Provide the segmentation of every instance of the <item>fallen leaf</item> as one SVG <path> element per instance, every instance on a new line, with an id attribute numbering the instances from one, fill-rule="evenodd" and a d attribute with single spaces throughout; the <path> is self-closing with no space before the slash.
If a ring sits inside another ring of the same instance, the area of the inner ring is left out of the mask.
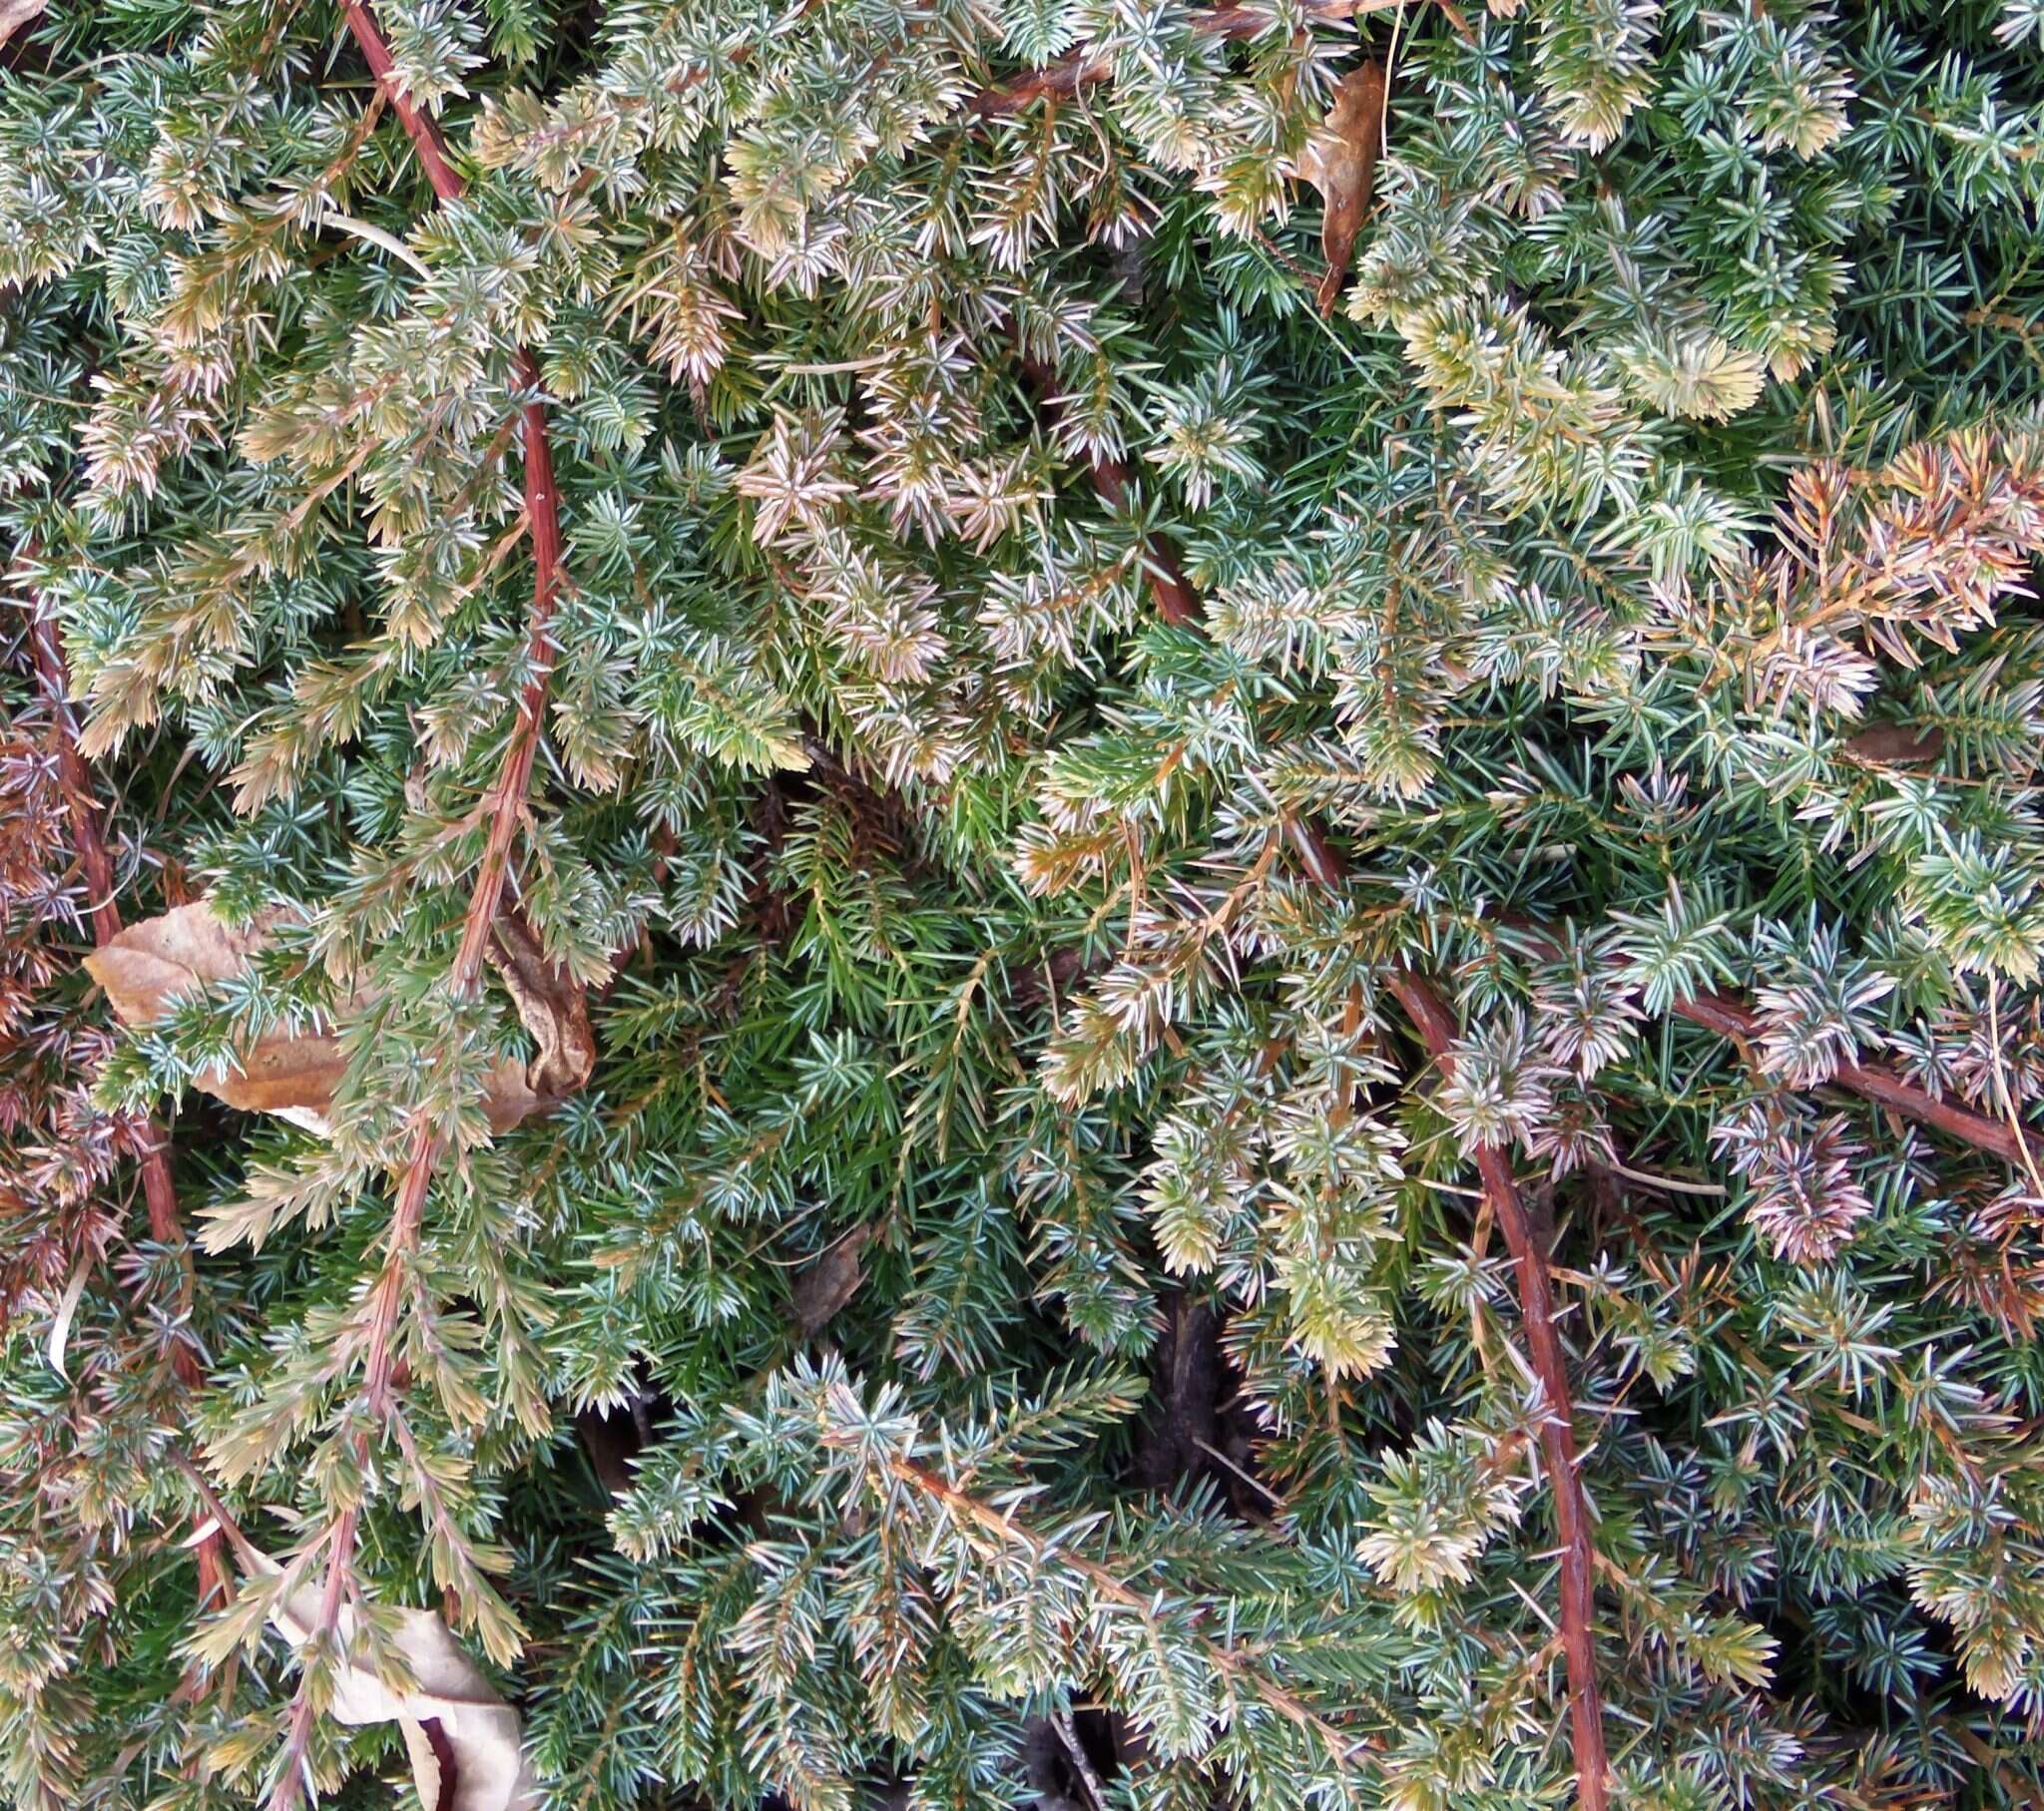
<path id="1" fill-rule="evenodd" d="M 85 959 L 85 968 L 106 992 L 118 1020 L 131 1027 L 152 1025 L 162 1018 L 174 1000 L 246 973 L 256 955 L 270 944 L 275 913 L 239 929 L 223 922 L 204 899 L 130 926 Z M 198 1086 L 230 1106 L 246 1111 L 270 1113 L 324 1136 L 331 1129 L 325 1117 L 345 1066 L 338 1039 L 320 1032 L 267 1034 L 244 1055 L 240 1070 L 225 1066 L 197 1077 Z"/>
<path id="2" fill-rule="evenodd" d="M 91 1267 L 89 1259 L 81 1257 L 60 1301 L 52 1323 L 48 1341 L 49 1362 L 59 1377 L 69 1382 L 66 1368 L 66 1351 L 69 1333 L 89 1276 Z"/>
<path id="3" fill-rule="evenodd" d="M 548 962 L 524 919 L 512 914 L 500 918 L 494 927 L 489 959 L 509 993 L 523 1025 L 538 1049 L 535 1058 L 526 1068 L 526 1082 L 541 1099 L 559 1098 L 581 1091 L 595 1068 L 596 1049 L 583 988 L 570 976 Z"/>
<path id="4" fill-rule="evenodd" d="M 46 10 L 47 0 L 0 0 L 0 45 L 4 45 L 20 28 L 36 19 Z"/>
<path id="5" fill-rule="evenodd" d="M 1863 729 L 1846 740 L 1845 747 L 1855 758 L 1876 764 L 1897 765 L 1924 765 L 1935 761 L 1942 755 L 1945 739 L 1942 729 L 1935 725 L 1921 727 L 1909 724 L 1881 723 Z"/>
<path id="6" fill-rule="evenodd" d="M 1320 192 L 1324 202 L 1322 248 L 1328 266 L 1315 295 L 1321 316 L 1329 314 L 1350 266 L 1354 247 L 1369 206 L 1382 141 L 1387 82 L 1385 66 L 1373 60 L 1357 65 L 1337 86 L 1331 106 L 1299 161 L 1299 175 Z"/>
<path id="7" fill-rule="evenodd" d="M 344 1607 L 337 1633 L 343 1660 L 335 1675 L 328 1714 L 348 1725 L 396 1721 L 405 1743 L 420 1805 L 432 1811 L 521 1811 L 540 1802 L 539 1790 L 523 1754 L 520 1718 L 487 1680 L 438 1614 L 420 1608 L 394 1610 L 395 1633 L 388 1639 L 412 1675 L 413 1688 L 397 1692 L 385 1683 L 365 1657 L 354 1612 Z M 272 1602 L 267 1619 L 293 1646 L 302 1645 L 319 1621 L 320 1586 L 309 1582 Z M 273 1574 L 276 1563 L 262 1559 L 259 1563 Z"/>
<path id="8" fill-rule="evenodd" d="M 228 925 L 202 899 L 130 926 L 84 961 L 124 1026 L 154 1025 L 183 997 L 242 975 L 270 943 L 280 913 L 239 928 Z M 496 927 L 491 959 L 538 1051 L 530 1065 L 506 1059 L 490 1072 L 482 1106 L 493 1130 L 502 1132 L 587 1084 L 597 1054 L 581 985 L 547 963 L 528 926 L 507 915 Z M 329 1110 L 346 1065 L 339 1039 L 325 1031 L 272 1031 L 244 1054 L 240 1067 L 224 1066 L 196 1077 L 198 1087 L 238 1110 L 272 1114 L 321 1135 L 330 1134 Z"/>
<path id="9" fill-rule="evenodd" d="M 862 1254 L 874 1231 L 868 1223 L 852 1227 L 801 1273 L 792 1287 L 793 1303 L 798 1326 L 805 1337 L 820 1331 L 856 1294 L 863 1281 Z"/>

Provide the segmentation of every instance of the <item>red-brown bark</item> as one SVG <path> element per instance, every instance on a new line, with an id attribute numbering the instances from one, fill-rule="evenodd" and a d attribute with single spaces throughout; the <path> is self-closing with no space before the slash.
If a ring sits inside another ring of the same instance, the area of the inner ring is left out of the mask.
<path id="1" fill-rule="evenodd" d="M 434 194 L 442 203 L 457 200 L 465 194 L 465 184 L 452 165 L 445 139 L 432 119 L 418 110 L 395 86 L 393 61 L 387 45 L 367 5 L 357 0 L 347 0 L 343 10 L 349 27 L 381 91 L 385 94 L 411 141 Z"/>
<path id="2" fill-rule="evenodd" d="M 1586 1811 L 1603 1811 L 1608 1801 L 1608 1768 L 1594 1642 L 1594 1554 L 1586 1505 L 1577 1473 L 1572 1400 L 1565 1354 L 1555 1327 L 1547 1255 L 1536 1238 L 1508 1159 L 1501 1147 L 1478 1145 L 1476 1161 L 1485 1196 L 1495 1215 L 1517 1269 L 1522 1322 L 1530 1358 L 1546 1401 L 1541 1430 L 1559 1540 L 1561 1636 L 1568 1677 L 1578 1800 Z M 1443 1079 L 1452 1078 L 1459 1023 L 1433 985 L 1402 965 L 1391 970 L 1385 983 L 1414 1025 Z"/>
<path id="3" fill-rule="evenodd" d="M 486 805 L 488 833 L 447 987 L 453 999 L 470 997 L 480 984 L 491 932 L 503 901 L 513 845 L 536 758 L 552 668 L 551 625 L 559 594 L 562 547 L 557 494 L 537 363 L 528 350 L 518 351 L 516 372 L 529 397 L 521 406 L 524 431 L 524 501 L 536 575 L 526 646 L 528 676 L 519 695 L 516 721 Z M 395 1336 L 406 1283 L 408 1258 L 418 1239 L 430 1183 L 446 1147 L 433 1129 L 422 1122 L 416 1131 L 393 1208 L 382 1269 L 370 1294 L 363 1392 L 372 1415 L 381 1420 L 390 1412 L 399 1361 Z M 367 6 L 351 0 L 344 8 L 347 24 L 413 144 L 435 196 L 444 203 L 460 199 L 466 192 L 437 125 L 395 90 L 389 51 Z M 350 1508 L 328 1530 L 327 1574 L 314 1641 L 329 1639 L 337 1626 L 355 1542 L 357 1514 Z M 314 1715 L 311 1696 L 302 1687 L 293 1705 L 271 1811 L 287 1811 L 296 1802 Z M 368 1457 L 366 1433 L 359 1442 L 365 1469 Z"/>
<path id="4" fill-rule="evenodd" d="M 1941 1100 L 1908 1081 L 1888 1065 L 1877 1064 L 1842 1064 L 1831 1078 L 1832 1084 L 1902 1116 L 2018 1165 L 2044 1154 L 2044 1140 L 2031 1133 L 2020 1137 L 2014 1126 L 1956 1103 Z M 1706 993 L 1675 1002 L 1673 1010 L 1680 1016 L 1742 1044 L 1762 1036 L 1766 1027 L 1757 1012 L 1722 994 Z"/>
<path id="5" fill-rule="evenodd" d="M 981 90 L 968 105 L 969 111 L 983 118 L 997 118 L 1022 112 L 1038 101 L 1068 98 L 1113 74 L 1111 60 L 1089 44 L 1080 46 L 1045 65 Z M 1273 15 L 1268 7 L 1251 4 L 1218 6 L 1192 20 L 1195 29 L 1210 37 L 1233 40 L 1253 37 L 1272 26 Z M 1336 24 L 1376 12 L 1396 10 L 1405 0 L 1305 0 L 1304 10 L 1317 22 Z"/>
<path id="6" fill-rule="evenodd" d="M 1609 1797 L 1608 1765 L 1594 1643 L 1594 1556 L 1587 1508 L 1577 1470 L 1572 1395 L 1564 1350 L 1555 1327 L 1547 1254 L 1536 1238 L 1510 1164 L 1502 1149 L 1487 1144 L 1477 1147 L 1476 1162 L 1484 1194 L 1497 1220 L 1517 1270 L 1522 1321 L 1530 1357 L 1546 1403 L 1540 1429 L 1560 1542 L 1560 1625 L 1568 1678 L 1578 1801 L 1585 1811 L 1605 1811 Z M 1434 986 L 1402 963 L 1390 968 L 1384 983 L 1412 1023 L 1444 1081 L 1452 1077 L 1459 1021 Z M 1332 888 L 1344 879 L 1344 865 L 1314 824 L 1292 817 L 1285 826 L 1305 868 L 1317 884 Z"/>
<path id="7" fill-rule="evenodd" d="M 55 621 L 39 595 L 35 598 L 29 634 L 38 679 L 56 729 L 58 770 L 68 809 L 73 840 L 87 890 L 86 912 L 96 945 L 104 947 L 121 933 L 122 922 L 116 897 L 116 878 L 90 773 L 77 745 L 77 719 L 70 700 L 68 668 Z M 158 1243 L 183 1249 L 185 1237 L 169 1160 L 169 1139 L 154 1118 L 146 1125 L 151 1146 L 141 1155 L 140 1164 L 151 1237 Z M 227 1601 L 230 1572 L 221 1535 L 213 1531 L 199 1541 L 197 1552 L 202 1609 Z M 187 1345 L 175 1346 L 171 1363 L 179 1382 L 197 1390 L 206 1381 L 197 1358 Z"/>

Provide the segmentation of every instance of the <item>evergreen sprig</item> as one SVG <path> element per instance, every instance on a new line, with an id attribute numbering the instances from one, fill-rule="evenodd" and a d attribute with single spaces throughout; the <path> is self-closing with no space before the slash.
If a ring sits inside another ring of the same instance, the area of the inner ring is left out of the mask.
<path id="1" fill-rule="evenodd" d="M 1381 1807 L 2026 1803 L 2038 1792 L 2044 1161 L 2044 637 L 2032 596 L 2044 528 L 2041 29 L 2035 7 L 1138 0 L 213 0 L 0 7 L 0 518 L 15 625 L 0 655 L 0 1797 L 13 1804 L 206 1806 L 481 1791 L 540 1806 Z M 500 1772 L 358 1714 L 412 1687 L 419 1628 L 474 1649 L 460 1688 L 522 1718 L 524 1751 Z"/>

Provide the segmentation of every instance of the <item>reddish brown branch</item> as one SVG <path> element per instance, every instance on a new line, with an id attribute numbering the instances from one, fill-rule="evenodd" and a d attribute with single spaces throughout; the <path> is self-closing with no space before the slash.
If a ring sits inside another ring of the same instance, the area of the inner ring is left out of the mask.
<path id="1" fill-rule="evenodd" d="M 1158 613 L 1167 622 L 1180 627 L 1198 625 L 1204 616 L 1202 601 L 1185 574 L 1174 548 L 1155 535 L 1143 538 L 1144 568 Z M 1098 457 L 1091 462 L 1090 475 L 1096 492 L 1114 509 L 1123 508 L 1130 483 L 1127 468 L 1118 461 Z"/>
<path id="2" fill-rule="evenodd" d="M 1144 569 L 1159 616 L 1175 626 L 1193 626 L 1201 622 L 1204 614 L 1201 598 L 1186 576 L 1175 549 L 1161 537 L 1146 534 L 1141 545 Z M 1096 456 L 1089 463 L 1089 474 L 1095 490 L 1112 509 L 1123 509 L 1131 484 L 1127 466 L 1109 457 Z M 1056 370 L 1045 361 L 1025 356 L 1021 361 L 1025 375 L 1036 390 L 1046 415 L 1055 421 L 1061 407 Z"/>
<path id="3" fill-rule="evenodd" d="M 1521 1312 L 1529 1353 L 1546 1402 L 1541 1428 L 1560 1542 L 1560 1622 L 1569 1683 L 1579 1803 L 1588 1811 L 1603 1811 L 1608 1799 L 1607 1764 L 1593 1634 L 1595 1558 L 1577 1466 L 1572 1401 L 1565 1355 L 1554 1322 L 1547 1255 L 1535 1236 L 1509 1162 L 1498 1146 L 1479 1145 L 1475 1157 L 1485 1196 L 1495 1214 L 1518 1271 Z M 1458 1022 L 1433 985 L 1403 966 L 1391 969 L 1386 985 L 1408 1015 L 1444 1079 L 1452 1077 Z"/>
<path id="4" fill-rule="evenodd" d="M 487 802 L 488 834 L 447 988 L 454 1000 L 470 997 L 480 984 L 491 932 L 503 900 L 511 851 L 536 758 L 552 665 L 551 624 L 558 599 L 562 548 L 557 493 L 537 363 L 528 350 L 518 351 L 516 373 L 529 394 L 521 408 L 524 431 L 524 501 L 536 576 L 526 644 L 527 678 L 519 695 L 516 722 Z M 385 1409 L 396 1362 L 392 1342 L 403 1260 L 416 1238 L 427 1188 L 443 1148 L 436 1134 L 422 1126 L 415 1137 L 394 1208 L 384 1273 L 379 1285 L 365 1371 L 366 1392 L 373 1410 Z M 436 196 L 444 202 L 460 198 L 465 192 L 438 127 L 394 89 L 390 54 L 366 5 L 351 0 L 345 8 L 348 24 L 416 149 Z"/>
<path id="5" fill-rule="evenodd" d="M 1021 113 L 1040 100 L 1070 97 L 1086 87 L 1106 79 L 1111 73 L 1111 60 L 1087 46 L 1083 46 L 1042 67 L 980 91 L 969 104 L 969 111 L 985 119 Z"/>
<path id="6" fill-rule="evenodd" d="M 517 720 L 487 803 L 488 837 L 464 921 L 462 938 L 448 980 L 448 993 L 457 1002 L 476 993 L 508 878 L 509 860 L 537 752 L 551 668 L 551 621 L 558 596 L 561 546 L 555 485 L 541 404 L 526 404 L 525 497 L 535 564 L 535 592 L 529 618 L 527 653 L 529 675 L 519 696 Z M 373 1414 L 387 1413 L 396 1357 L 393 1339 L 403 1281 L 404 1260 L 415 1244 L 431 1177 L 444 1150 L 443 1141 L 423 1123 L 417 1132 L 394 1206 L 384 1269 L 377 1285 L 364 1376 L 365 1393 Z M 537 372 L 528 353 L 519 353 L 521 374 L 536 386 Z"/>
<path id="7" fill-rule="evenodd" d="M 535 764 L 552 667 L 551 625 L 559 594 L 562 547 L 557 494 L 537 361 L 521 348 L 515 370 L 528 398 L 521 406 L 524 435 L 524 501 L 536 576 L 526 642 L 527 677 L 519 695 L 515 725 L 485 806 L 489 830 L 446 988 L 455 1002 L 475 995 L 508 879 L 511 853 Z M 396 1332 L 429 1188 L 446 1143 L 423 1118 L 417 1125 L 392 1211 L 383 1264 L 367 1302 L 363 1394 L 371 1415 L 379 1424 L 389 1416 L 399 1361 Z M 410 137 L 437 199 L 450 203 L 466 193 L 438 127 L 395 90 L 389 51 L 366 5 L 350 0 L 344 15 L 374 74 Z M 349 1507 L 329 1527 L 325 1584 L 313 1643 L 329 1641 L 338 1625 L 357 1533 L 357 1511 Z M 270 1811 L 287 1811 L 296 1803 L 315 1714 L 307 1676 L 293 1704 Z M 365 1471 L 370 1457 L 367 1431 L 357 1435 L 357 1456 Z"/>
<path id="8" fill-rule="evenodd" d="M 357 0 L 348 0 L 343 9 L 349 27 L 379 87 L 387 97 L 411 141 L 434 194 L 443 203 L 463 197 L 466 185 L 453 167 L 444 136 L 431 118 L 421 113 L 395 86 L 393 59 L 368 7 Z"/>
<path id="9" fill-rule="evenodd" d="M 2044 1156 L 2044 1138 L 2033 1132 L 2021 1132 L 2009 1123 L 1935 1097 L 1887 1064 L 1842 1064 L 1831 1078 L 1832 1085 L 2020 1167 Z M 1674 1001 L 1671 1011 L 1744 1047 L 1765 1035 L 1766 1023 L 1752 1008 L 1724 994 L 1708 991 Z M 1536 932 L 1534 943 L 1545 954 L 1559 954 L 1559 946 Z"/>
<path id="10" fill-rule="evenodd" d="M 2019 1138 L 2015 1126 L 1929 1094 L 1885 1064 L 1844 1064 L 1832 1076 L 1831 1083 L 1874 1104 L 2020 1166 L 2044 1153 L 2044 1140 L 2031 1133 Z M 1707 993 L 1676 1002 L 1673 1011 L 1692 1022 L 1743 1044 L 1764 1035 L 1765 1022 L 1751 1009 L 1721 994 Z"/>
<path id="11" fill-rule="evenodd" d="M 1595 1557 L 1576 1462 L 1566 1358 L 1554 1325 L 1547 1256 L 1536 1240 L 1508 1160 L 1498 1147 L 1481 1144 L 1475 1156 L 1486 1199 L 1497 1217 L 1518 1271 L 1521 1309 L 1529 1351 L 1548 1406 L 1542 1430 L 1561 1546 L 1561 1628 L 1569 1678 L 1579 1799 L 1586 1811 L 1603 1811 L 1609 1793 L 1593 1633 Z M 1831 1078 L 1837 1086 L 2016 1164 L 2026 1162 L 2041 1143 L 2000 1121 L 1933 1097 L 1884 1065 L 1847 1064 Z M 1410 1019 L 1444 1078 L 1452 1077 L 1458 1021 L 1432 984 L 1402 965 L 1392 968 L 1385 983 Z M 1713 992 L 1675 1002 L 1674 1012 L 1742 1044 L 1763 1034 L 1764 1022 L 1751 1008 Z M 1317 883 L 1331 888 L 1343 880 L 1343 863 L 1314 824 L 1294 817 L 1285 824 L 1303 865 Z"/>
<path id="12" fill-rule="evenodd" d="M 1082 45 L 1048 64 L 980 91 L 969 104 L 969 110 L 984 119 L 1020 113 L 1040 100 L 1068 98 L 1112 76 L 1112 59 L 1091 45 Z M 1271 8 L 1250 4 L 1219 6 L 1192 19 L 1193 28 L 1207 36 L 1228 40 L 1251 38 L 1272 27 L 1274 17 Z M 1406 0 L 1304 0 L 1303 8 L 1316 22 L 1333 24 L 1402 6 Z"/>
<path id="13" fill-rule="evenodd" d="M 104 947 L 121 931 L 112 864 L 104 839 L 89 771 L 77 747 L 75 715 L 69 701 L 68 670 L 56 625 L 39 594 L 34 598 L 30 632 L 37 678 L 56 726 L 58 771 L 88 892 L 86 914 L 97 946 Z"/>
<path id="14" fill-rule="evenodd" d="M 1842 1064 L 1831 1078 L 1832 1085 L 2019 1167 L 2044 1156 L 2044 1138 L 2033 1132 L 2019 1133 L 2009 1123 L 1933 1096 L 1886 1064 Z M 1709 991 L 1673 1002 L 1673 1013 L 1742 1045 L 1764 1036 L 1766 1024 L 1753 1009 L 1725 995 Z M 1341 863 L 1317 828 L 1307 820 L 1287 819 L 1287 828 L 1307 870 L 1318 883 L 1332 886 L 1341 876 Z M 1536 944 L 1550 953 L 1560 948 L 1539 935 Z"/>
<path id="15" fill-rule="evenodd" d="M 1499 1148 L 1481 1144 L 1475 1156 L 1482 1186 L 1515 1261 L 1528 1349 L 1546 1401 L 1541 1429 L 1560 1540 L 1560 1623 L 1568 1675 L 1579 1803 L 1587 1811 L 1604 1811 L 1608 1801 L 1608 1770 L 1593 1633 L 1595 1558 L 1578 1470 L 1573 1430 L 1573 1403 L 1565 1355 L 1554 1324 L 1547 1254 L 1536 1239 L 1508 1160 Z M 1385 983 L 1411 1021 L 1444 1080 L 1452 1077 L 1459 1022 L 1432 984 L 1401 963 L 1390 970 Z M 1332 889 L 1344 880 L 1344 865 L 1317 828 L 1304 819 L 1287 818 L 1285 829 L 1314 882 Z"/>
<path id="16" fill-rule="evenodd" d="M 88 894 L 86 911 L 96 945 L 103 948 L 122 932 L 114 871 L 90 774 L 77 745 L 77 720 L 70 701 L 68 669 L 56 624 L 40 592 L 33 594 L 30 635 L 38 680 L 54 722 L 59 777 Z M 145 1124 L 149 1145 L 139 1158 L 151 1237 L 160 1244 L 183 1251 L 185 1238 L 168 1156 L 169 1136 L 153 1118 Z M 227 1601 L 230 1575 L 221 1536 L 216 1531 L 202 1538 L 197 1549 L 201 1609 Z M 172 1350 L 172 1370 L 181 1384 L 196 1391 L 205 1381 L 202 1367 L 189 1346 L 179 1342 Z"/>
<path id="17" fill-rule="evenodd" d="M 1518 1266 L 1522 1316 L 1533 1361 L 1547 1403 L 1541 1431 L 1562 1544 L 1560 1613 L 1569 1684 L 1579 1802 L 1584 1811 L 1607 1811 L 1608 1769 L 1594 1647 L 1594 1557 L 1577 1468 L 1572 1423 L 1573 1403 L 1563 1350 L 1554 1326 L 1546 1253 L 1538 1248 L 1507 1160 L 1487 1145 L 1476 1153 L 1480 1177 Z M 1388 985 L 1413 1021 L 1441 1073 L 1452 1075 L 1452 1050 L 1458 1031 L 1455 1019 L 1432 986 L 1403 966 L 1393 970 Z M 1302 818 L 1286 817 L 1285 831 L 1314 883 L 1333 890 L 1344 880 L 1344 864 L 1315 825 Z M 1186 586 L 1191 611 L 1184 621 L 1202 621 L 1199 598 Z M 1168 571 L 1179 571 L 1167 546 Z"/>

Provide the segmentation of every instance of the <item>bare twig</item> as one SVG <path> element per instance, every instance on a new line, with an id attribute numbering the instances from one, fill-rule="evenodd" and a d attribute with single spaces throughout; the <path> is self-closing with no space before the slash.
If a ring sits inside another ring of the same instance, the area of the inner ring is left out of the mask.
<path id="1" fill-rule="evenodd" d="M 1058 1711 L 1050 1718 L 1054 1728 L 1081 1783 L 1091 1811 L 1108 1811 L 1109 1800 L 1105 1789 L 1080 1739 L 1070 1711 Z"/>
<path id="2" fill-rule="evenodd" d="M 1696 1181 L 1632 1167 L 1614 1160 L 1606 1160 L 1600 1166 L 1612 1173 L 1663 1191 L 1706 1197 L 1724 1197 L 1730 1192 L 1724 1184 Z"/>

